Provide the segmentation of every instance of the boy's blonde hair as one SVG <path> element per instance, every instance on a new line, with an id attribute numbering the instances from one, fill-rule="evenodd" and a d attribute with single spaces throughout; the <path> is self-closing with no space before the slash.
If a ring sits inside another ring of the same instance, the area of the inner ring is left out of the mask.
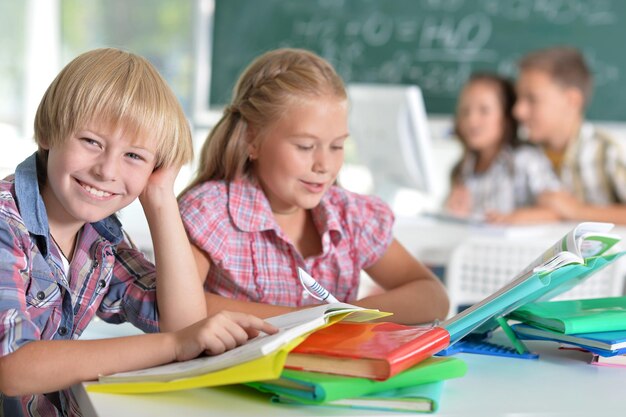
<path id="1" fill-rule="evenodd" d="M 182 165 L 192 160 L 193 148 L 189 124 L 177 99 L 165 81 L 147 60 L 132 53 L 112 48 L 101 48 L 81 54 L 64 67 L 48 88 L 39 105 L 34 122 L 35 140 L 39 146 L 39 153 L 45 158 L 47 154 L 41 146 L 53 147 L 64 143 L 71 135 L 93 123 L 113 128 L 122 128 L 124 134 L 131 135 L 140 140 L 148 140 L 156 144 L 156 167 Z"/>
<path id="2" fill-rule="evenodd" d="M 582 92 L 585 104 L 589 102 L 592 94 L 593 82 L 592 75 L 581 52 L 577 48 L 563 46 L 542 49 L 529 53 L 519 61 L 518 66 L 521 71 L 530 70 L 538 70 L 546 73 L 554 79 L 559 84 L 566 87 L 574 87 Z"/>
<path id="3" fill-rule="evenodd" d="M 308 50 L 284 48 L 271 51 L 259 56 L 245 69 L 234 88 L 232 101 L 225 109 L 222 117 L 209 134 L 201 150 L 198 172 L 187 190 L 203 182 L 211 180 L 232 180 L 249 175 L 250 169 L 247 145 L 260 136 L 265 128 L 279 119 L 289 107 L 300 102 L 325 96 L 329 96 L 344 100 L 348 97 L 343 82 L 329 62 Z"/>

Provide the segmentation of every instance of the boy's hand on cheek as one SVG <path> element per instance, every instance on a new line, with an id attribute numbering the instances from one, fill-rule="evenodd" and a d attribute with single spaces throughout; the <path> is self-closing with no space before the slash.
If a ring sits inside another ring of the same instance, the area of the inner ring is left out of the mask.
<path id="1" fill-rule="evenodd" d="M 155 169 L 149 177 L 143 192 L 139 195 L 139 199 L 142 205 L 155 199 L 160 199 L 166 196 L 173 195 L 174 183 L 181 167 L 179 166 L 171 166 L 169 167 L 163 167 Z"/>

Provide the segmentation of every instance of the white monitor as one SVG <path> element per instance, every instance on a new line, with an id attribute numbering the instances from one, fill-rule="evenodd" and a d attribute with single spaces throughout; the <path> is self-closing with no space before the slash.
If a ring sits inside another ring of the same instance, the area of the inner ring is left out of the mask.
<path id="1" fill-rule="evenodd" d="M 355 142 L 358 156 L 361 162 L 369 168 L 372 176 L 375 193 L 387 200 L 393 199 L 393 195 L 403 188 L 419 191 L 426 194 L 432 194 L 434 190 L 433 160 L 430 133 L 423 98 L 419 87 L 411 85 L 363 84 L 352 84 L 347 87 L 350 103 L 349 124 L 350 134 Z"/>

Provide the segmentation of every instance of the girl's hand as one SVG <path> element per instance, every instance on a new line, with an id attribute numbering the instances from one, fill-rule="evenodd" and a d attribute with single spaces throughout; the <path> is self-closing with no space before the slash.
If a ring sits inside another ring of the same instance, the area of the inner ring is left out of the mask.
<path id="1" fill-rule="evenodd" d="M 248 340 L 257 336 L 261 332 L 272 334 L 276 333 L 278 329 L 254 315 L 234 312 L 223 311 L 215 315 L 174 333 L 176 341 L 175 348 L 175 356 L 177 361 L 183 361 L 192 359 L 203 353 L 211 355 L 219 354 L 243 344 Z"/>
<path id="2" fill-rule="evenodd" d="M 452 187 L 450 194 L 446 202 L 445 206 L 448 212 L 457 216 L 464 217 L 469 216 L 471 212 L 472 207 L 471 194 L 466 186 L 457 184 Z"/>

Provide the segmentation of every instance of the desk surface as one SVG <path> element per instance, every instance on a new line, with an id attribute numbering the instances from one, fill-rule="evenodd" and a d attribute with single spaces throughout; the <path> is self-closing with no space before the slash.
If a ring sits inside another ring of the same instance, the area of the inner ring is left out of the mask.
<path id="1" fill-rule="evenodd" d="M 539 360 L 532 360 L 463 354 L 457 355 L 468 363 L 468 373 L 463 377 L 446 382 L 439 410 L 435 415 L 440 417 L 451 416 L 603 416 L 623 416 L 626 409 L 626 396 L 623 392 L 623 385 L 626 380 L 626 368 L 599 367 L 587 364 L 589 354 L 582 352 L 558 350 L 557 344 L 550 342 L 528 342 L 528 346 L 540 355 Z M 125 415 L 156 417 L 178 415 L 189 417 L 213 415 L 222 417 L 233 416 L 402 416 L 408 414 L 390 412 L 386 413 L 357 410 L 342 410 L 330 408 L 278 405 L 270 403 L 268 396 L 242 386 L 219 387 L 150 395 L 119 395 L 95 393 L 87 393 L 83 383 L 72 388 L 86 417 L 99 417 Z"/>

